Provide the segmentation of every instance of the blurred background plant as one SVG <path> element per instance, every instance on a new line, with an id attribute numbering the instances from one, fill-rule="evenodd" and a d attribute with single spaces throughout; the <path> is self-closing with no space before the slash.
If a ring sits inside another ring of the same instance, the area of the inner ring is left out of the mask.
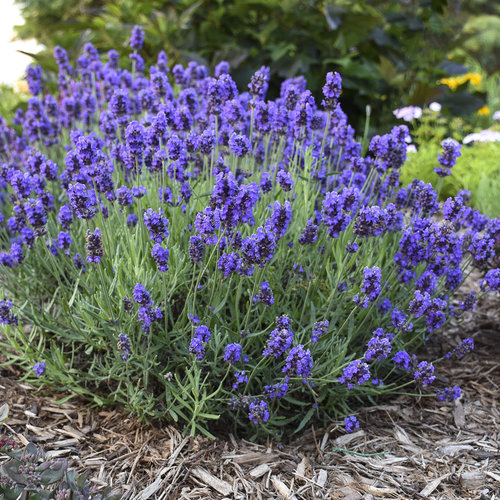
<path id="1" fill-rule="evenodd" d="M 67 47 L 73 60 L 86 42 L 91 41 L 99 50 L 118 49 L 123 57 L 128 57 L 126 39 L 132 24 L 143 24 L 147 33 L 147 45 L 143 53 L 150 63 L 154 54 L 164 48 L 172 64 L 195 60 L 212 68 L 221 60 L 230 61 L 233 77 L 242 89 L 257 66 L 270 65 L 274 74 L 274 87 L 271 83 L 271 98 L 277 94 L 279 80 L 305 74 L 309 87 L 316 96 L 320 95 L 323 75 L 328 71 L 337 70 L 343 75 L 344 89 L 343 106 L 350 115 L 358 117 L 356 125 L 361 128 L 366 104 L 375 105 L 372 123 L 386 128 L 393 119 L 384 102 L 422 103 L 434 99 L 441 91 L 435 83 L 449 74 L 442 64 L 457 39 L 456 24 L 483 5 L 477 1 L 467 4 L 467 14 L 456 5 L 463 3 L 443 0 L 416 0 L 401 2 L 374 0 L 312 0 L 308 2 L 296 0 L 148 0 L 139 2 L 132 0 L 78 0 L 72 3 L 61 0 L 17 0 L 26 23 L 17 30 L 20 38 L 35 38 L 47 48 L 35 57 L 45 70 L 56 70 L 51 55 L 56 45 Z M 476 27 L 473 23 L 468 29 L 471 34 Z M 480 38 L 475 45 L 483 43 Z"/>

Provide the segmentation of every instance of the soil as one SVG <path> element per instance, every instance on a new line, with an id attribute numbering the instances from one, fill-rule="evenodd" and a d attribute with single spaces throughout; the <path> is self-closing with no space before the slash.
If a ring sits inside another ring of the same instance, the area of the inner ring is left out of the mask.
<path id="1" fill-rule="evenodd" d="M 135 417 L 120 409 L 103 410 L 92 409 L 84 402 L 74 399 L 58 404 L 54 397 L 17 380 L 21 374 L 11 367 L 3 368 L 0 374 L 0 404 L 5 401 L 11 407 L 7 426 L 20 444 L 35 442 L 53 457 L 66 457 L 77 471 L 91 470 L 91 481 L 98 486 L 111 486 L 124 499 L 265 499 L 269 498 L 369 500 L 378 499 L 500 499 L 500 329 L 499 324 L 500 299 L 492 296 L 487 298 L 473 314 L 467 313 L 462 320 L 453 322 L 427 346 L 426 352 L 438 357 L 467 337 L 474 337 L 476 349 L 459 362 L 444 363 L 438 368 L 441 385 L 460 385 L 464 394 L 455 403 L 442 403 L 434 397 L 399 397 L 359 411 L 360 430 L 349 435 L 337 425 L 327 429 L 309 428 L 297 439 L 285 444 L 270 441 L 264 446 L 226 435 L 214 441 L 200 437 L 184 437 L 175 427 L 140 424 Z"/>

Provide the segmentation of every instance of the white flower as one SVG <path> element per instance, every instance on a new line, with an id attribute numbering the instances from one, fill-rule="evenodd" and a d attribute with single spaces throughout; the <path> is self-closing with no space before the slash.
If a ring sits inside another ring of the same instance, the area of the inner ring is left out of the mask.
<path id="1" fill-rule="evenodd" d="M 440 104 L 437 102 L 433 102 L 429 104 L 429 109 L 434 112 L 440 112 L 442 108 L 441 104 Z"/>
<path id="2" fill-rule="evenodd" d="M 417 153 L 417 149 L 415 145 L 413 144 L 409 144 L 407 147 L 406 152 L 409 153 Z"/>
<path id="3" fill-rule="evenodd" d="M 463 144 L 468 144 L 472 142 L 500 142 L 500 132 L 491 130 L 483 130 L 479 132 L 467 135 L 463 140 Z"/>
<path id="4" fill-rule="evenodd" d="M 495 111 L 493 115 L 493 120 L 500 120 L 500 110 L 496 111 Z"/>
<path id="5" fill-rule="evenodd" d="M 419 119 L 422 114 L 422 108 L 415 106 L 409 106 L 394 110 L 393 113 L 398 119 L 402 119 L 405 121 L 410 122 L 414 119 Z"/>

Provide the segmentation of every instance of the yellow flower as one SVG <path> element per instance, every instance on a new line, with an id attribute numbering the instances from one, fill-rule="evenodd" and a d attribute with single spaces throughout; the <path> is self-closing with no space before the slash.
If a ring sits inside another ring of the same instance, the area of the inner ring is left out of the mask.
<path id="1" fill-rule="evenodd" d="M 478 87 L 482 84 L 482 75 L 478 73 L 467 73 L 467 74 L 446 78 L 444 78 L 438 81 L 437 84 L 442 84 L 448 86 L 453 92 L 461 85 L 469 81 L 473 86 Z"/>
<path id="2" fill-rule="evenodd" d="M 473 86 L 478 87 L 481 85 L 482 81 L 482 75 L 478 73 L 469 73 L 465 76 L 468 76 L 470 82 Z"/>
<path id="3" fill-rule="evenodd" d="M 13 88 L 14 92 L 17 93 L 25 94 L 29 94 L 29 90 L 27 81 L 25 80 L 19 80 L 14 83 Z"/>
<path id="4" fill-rule="evenodd" d="M 486 116 L 490 114 L 490 110 L 488 106 L 484 105 L 486 106 L 481 107 L 477 112 L 477 115 L 482 116 Z"/>

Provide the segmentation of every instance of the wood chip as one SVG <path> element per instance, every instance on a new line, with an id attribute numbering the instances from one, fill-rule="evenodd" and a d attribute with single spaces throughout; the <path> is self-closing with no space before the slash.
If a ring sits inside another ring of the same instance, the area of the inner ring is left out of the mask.
<path id="1" fill-rule="evenodd" d="M 249 475 L 254 478 L 258 478 L 264 475 L 270 471 L 271 471 L 271 468 L 266 464 L 260 464 L 249 472 Z"/>
<path id="2" fill-rule="evenodd" d="M 227 482 L 218 478 L 201 467 L 197 467 L 191 471 L 192 474 L 206 484 L 220 493 L 225 496 L 230 496 L 233 490 L 231 485 Z"/>
<path id="3" fill-rule="evenodd" d="M 460 482 L 463 488 L 469 490 L 478 490 L 484 487 L 485 481 L 485 472 L 478 470 L 474 471 L 464 472 L 460 475 Z"/>
<path id="4" fill-rule="evenodd" d="M 438 453 L 439 453 L 444 456 L 445 455 L 453 456 L 458 453 L 463 451 L 474 450 L 473 446 L 464 444 L 459 444 L 457 445 L 449 445 L 437 448 Z"/>
<path id="5" fill-rule="evenodd" d="M 316 481 L 317 485 L 321 487 L 322 488 L 324 487 L 327 481 L 328 474 L 326 470 L 322 469 L 321 469 L 318 474 L 317 480 Z"/>
<path id="6" fill-rule="evenodd" d="M 236 463 L 241 464 L 266 463 L 274 461 L 278 458 L 278 455 L 271 453 L 267 453 L 251 452 L 244 454 L 226 454 L 222 455 L 221 459 L 230 459 Z"/>
<path id="7" fill-rule="evenodd" d="M 271 481 L 274 487 L 279 494 L 283 496 L 285 500 L 298 500 L 295 496 L 291 491 L 278 477 L 273 475 L 272 477 L 271 475 Z"/>
<path id="8" fill-rule="evenodd" d="M 421 490 L 420 495 L 424 497 L 428 497 L 441 483 L 445 478 L 449 477 L 450 474 L 446 474 L 436 479 L 435 479 L 429 483 Z"/>
<path id="9" fill-rule="evenodd" d="M 356 439 L 365 435 L 365 432 L 362 430 L 360 430 L 354 433 L 346 434 L 337 438 L 334 440 L 335 446 L 340 447 L 344 447 L 352 441 Z"/>
<path id="10" fill-rule="evenodd" d="M 500 483 L 500 475 L 494 473 L 490 471 L 484 471 L 485 475 L 489 476 L 491 478 Z"/>
<path id="11" fill-rule="evenodd" d="M 339 488 L 336 492 L 336 496 L 332 498 L 337 498 L 340 500 L 361 500 L 363 497 L 359 492 L 355 490 L 348 486 L 343 486 L 345 487 Z"/>
<path id="12" fill-rule="evenodd" d="M 455 407 L 453 411 L 453 415 L 454 421 L 456 426 L 460 428 L 465 428 L 466 426 L 465 413 L 464 408 L 461 402 L 459 401 L 455 401 Z"/>

